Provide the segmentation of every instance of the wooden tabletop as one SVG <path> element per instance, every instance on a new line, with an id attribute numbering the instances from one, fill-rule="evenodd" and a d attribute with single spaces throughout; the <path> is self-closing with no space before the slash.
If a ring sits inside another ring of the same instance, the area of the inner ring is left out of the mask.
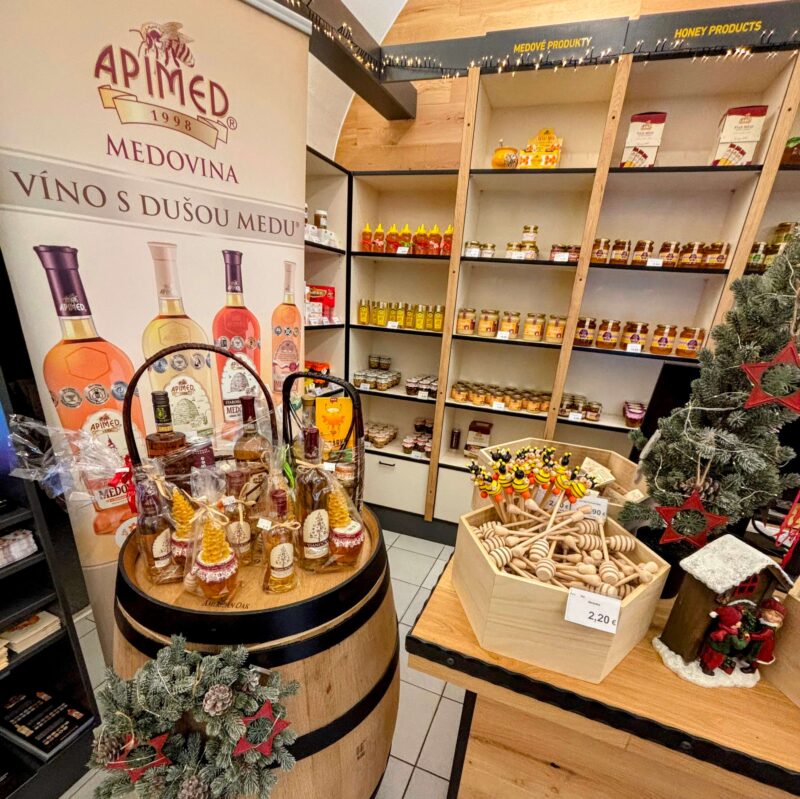
<path id="1" fill-rule="evenodd" d="M 531 699 L 555 705 L 717 765 L 742 773 L 794 793 L 800 793 L 800 709 L 776 688 L 763 679 L 752 689 L 702 688 L 679 678 L 664 666 L 650 641 L 661 630 L 669 610 L 669 603 L 662 602 L 649 633 L 599 685 L 585 682 L 489 652 L 479 645 L 452 584 L 452 562 L 447 566 L 407 639 L 411 667 L 434 674 L 478 693 L 507 692 L 505 702 L 513 701 L 520 709 Z"/>

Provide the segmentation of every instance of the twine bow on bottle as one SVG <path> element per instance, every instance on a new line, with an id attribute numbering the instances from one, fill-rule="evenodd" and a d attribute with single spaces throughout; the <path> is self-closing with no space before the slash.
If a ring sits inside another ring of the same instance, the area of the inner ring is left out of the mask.
<path id="1" fill-rule="evenodd" d="M 193 526 L 197 522 L 208 520 L 223 527 L 228 523 L 228 517 L 218 506 L 217 501 L 213 502 L 209 502 L 205 496 L 191 498 L 196 506 L 196 510 L 191 520 Z"/>

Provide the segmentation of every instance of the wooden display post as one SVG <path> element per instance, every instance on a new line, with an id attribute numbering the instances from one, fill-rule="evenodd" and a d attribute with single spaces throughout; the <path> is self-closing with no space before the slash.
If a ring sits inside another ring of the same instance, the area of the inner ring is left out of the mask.
<path id="1" fill-rule="evenodd" d="M 765 679 L 752 689 L 709 690 L 681 680 L 663 666 L 650 640 L 659 633 L 670 608 L 659 608 L 649 633 L 601 684 L 593 684 L 491 653 L 480 647 L 454 589 L 449 564 L 407 638 L 409 666 L 467 689 L 448 799 L 483 799 L 490 796 L 511 799 L 557 796 L 561 799 L 669 799 L 676 797 L 747 797 L 751 799 L 781 799 L 800 794 L 800 709 Z"/>

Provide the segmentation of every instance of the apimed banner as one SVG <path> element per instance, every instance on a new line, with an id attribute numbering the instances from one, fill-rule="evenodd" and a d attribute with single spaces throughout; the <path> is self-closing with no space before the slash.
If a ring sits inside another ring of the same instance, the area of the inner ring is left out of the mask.
<path id="1" fill-rule="evenodd" d="M 87 432 L 124 456 L 121 407 L 132 373 L 147 358 L 172 343 L 215 343 L 248 360 L 276 393 L 286 374 L 302 365 L 302 322 L 291 306 L 303 300 L 303 226 L 308 38 L 302 20 L 269 0 L 141 0 L 135 3 L 28 0 L 1 4 L 0 21 L 4 34 L 0 57 L 0 243 L 49 424 Z M 175 429 L 193 440 L 236 425 L 242 412 L 238 397 L 258 391 L 250 375 L 230 360 L 189 348 L 156 361 L 141 383 L 132 418 L 141 448 L 153 428 L 150 390 L 167 391 Z M 112 563 L 135 521 L 127 502 L 126 487 L 85 477 L 88 501 L 69 509 L 83 566 Z"/>

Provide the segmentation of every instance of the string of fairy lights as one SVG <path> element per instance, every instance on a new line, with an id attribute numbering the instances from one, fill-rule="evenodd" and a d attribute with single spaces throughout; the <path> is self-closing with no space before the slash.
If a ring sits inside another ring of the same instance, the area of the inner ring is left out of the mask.
<path id="1" fill-rule="evenodd" d="M 380 79 L 384 77 L 389 69 L 397 69 L 427 77 L 434 75 L 446 79 L 464 77 L 470 68 L 480 67 L 481 72 L 514 73 L 519 70 L 560 69 L 607 65 L 612 66 L 619 60 L 620 54 L 609 48 L 597 52 L 590 46 L 580 55 L 560 56 L 549 50 L 537 54 L 523 53 L 487 54 L 460 65 L 444 64 L 442 60 L 432 55 L 427 56 L 381 53 L 380 58 L 356 42 L 350 25 L 344 22 L 337 26 L 327 20 L 313 8 L 314 0 L 282 0 L 285 5 L 307 17 L 315 31 L 347 48 L 357 62 Z M 638 59 L 691 53 L 692 61 L 727 60 L 744 60 L 754 57 L 754 47 L 729 47 L 713 46 L 698 50 L 690 49 L 690 44 L 684 39 L 661 38 L 651 50 L 644 51 L 645 40 L 638 40 L 630 53 Z M 768 58 L 777 57 L 779 51 L 800 47 L 800 29 L 795 30 L 786 42 L 774 43 L 775 29 L 762 31 L 757 51 L 768 50 Z"/>

